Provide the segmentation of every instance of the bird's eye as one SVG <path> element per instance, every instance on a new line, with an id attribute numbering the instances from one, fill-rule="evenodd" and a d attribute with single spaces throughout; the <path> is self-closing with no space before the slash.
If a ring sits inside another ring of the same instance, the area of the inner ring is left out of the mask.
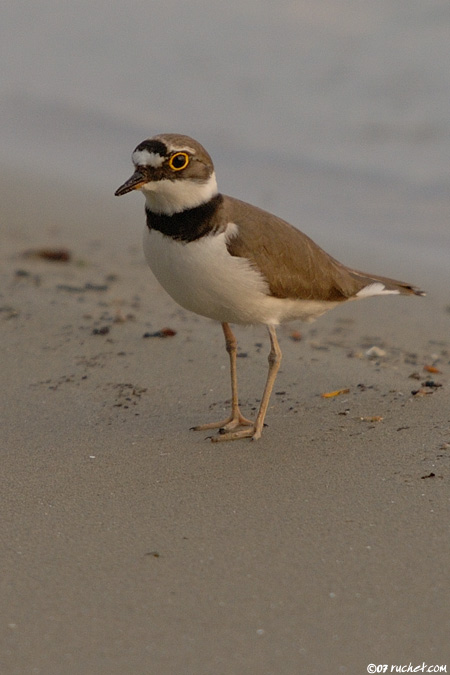
<path id="1" fill-rule="evenodd" d="M 189 163 L 190 159 L 188 154 L 184 152 L 176 152 L 169 160 L 169 167 L 174 171 L 178 171 L 186 168 Z"/>

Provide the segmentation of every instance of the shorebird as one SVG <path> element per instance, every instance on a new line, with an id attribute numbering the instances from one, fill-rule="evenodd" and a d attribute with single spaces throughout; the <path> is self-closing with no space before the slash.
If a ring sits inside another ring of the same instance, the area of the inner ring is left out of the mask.
<path id="1" fill-rule="evenodd" d="M 327 311 L 345 302 L 380 295 L 402 294 L 422 296 L 424 292 L 405 282 L 361 272 L 347 267 L 330 256 L 307 236 L 285 221 L 261 209 L 219 192 L 212 160 L 201 144 L 188 136 L 177 134 L 161 134 L 140 142 L 131 155 L 135 172 L 114 194 L 121 195 L 139 189 L 145 196 L 146 225 L 144 233 L 144 251 L 148 263 L 158 281 L 180 306 L 221 323 L 229 356 L 231 376 L 231 414 L 224 420 L 196 426 L 195 430 L 219 429 L 219 433 L 211 437 L 211 441 L 224 441 L 245 438 L 258 439 L 261 435 L 272 389 L 281 362 L 281 353 L 276 334 L 276 326 L 289 320 L 313 321 Z M 236 365 L 237 342 L 229 324 L 266 324 L 270 340 L 269 366 L 267 379 L 256 420 L 252 421 L 242 415 L 239 407 Z"/>

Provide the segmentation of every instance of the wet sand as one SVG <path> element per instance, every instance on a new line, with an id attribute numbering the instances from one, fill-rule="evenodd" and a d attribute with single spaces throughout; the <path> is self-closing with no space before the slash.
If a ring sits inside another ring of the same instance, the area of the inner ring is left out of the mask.
<path id="1" fill-rule="evenodd" d="M 427 286 L 427 298 L 379 298 L 345 306 L 310 325 L 290 324 L 278 330 L 284 357 L 261 441 L 213 444 L 189 427 L 223 416 L 229 396 L 228 364 L 220 326 L 179 309 L 156 283 L 144 262 L 140 246 L 142 203 L 98 200 L 80 190 L 64 203 L 49 186 L 28 184 L 25 203 L 15 210 L 23 195 L 5 179 L 3 189 L 0 318 L 2 337 L 2 447 L 1 673 L 59 675 L 222 674 L 365 673 L 368 664 L 446 664 L 450 669 L 448 600 L 450 433 L 448 389 L 450 366 L 448 271 L 412 265 L 407 281 Z M 264 385 L 268 341 L 264 328 L 237 328 L 241 401 L 244 414 L 253 415 Z M 398 254 L 401 273 L 378 263 L 369 250 L 358 267 L 404 277 L 409 263 Z M 47 246 L 68 248 L 71 261 L 57 262 L 22 254 Z M 142 337 L 168 327 L 177 333 L 170 337 Z M 341 389 L 350 391 L 327 399 L 321 394 Z"/>

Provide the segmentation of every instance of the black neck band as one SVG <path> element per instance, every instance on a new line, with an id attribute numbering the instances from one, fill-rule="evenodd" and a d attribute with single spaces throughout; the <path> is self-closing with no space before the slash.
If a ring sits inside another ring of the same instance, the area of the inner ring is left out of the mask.
<path id="1" fill-rule="evenodd" d="M 213 223 L 214 217 L 223 201 L 223 196 L 218 194 L 207 202 L 191 209 L 169 215 L 155 213 L 146 208 L 147 225 L 150 230 L 157 230 L 163 234 L 179 241 L 186 242 L 192 242 L 208 234 L 215 229 Z"/>

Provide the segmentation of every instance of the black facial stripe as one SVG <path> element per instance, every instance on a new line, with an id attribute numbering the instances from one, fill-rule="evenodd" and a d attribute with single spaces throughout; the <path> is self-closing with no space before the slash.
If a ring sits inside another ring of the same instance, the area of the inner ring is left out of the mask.
<path id="1" fill-rule="evenodd" d="M 149 139 L 151 140 L 146 140 L 139 144 L 135 149 L 135 151 L 146 151 L 150 153 L 160 154 L 163 157 L 167 155 L 168 151 L 167 146 L 162 142 L 157 140 L 153 140 Z"/>
<path id="2" fill-rule="evenodd" d="M 194 208 L 170 215 L 158 214 L 152 212 L 146 207 L 147 224 L 148 228 L 158 230 L 163 234 L 172 238 L 186 243 L 194 241 L 205 235 L 206 235 L 218 228 L 213 223 L 215 217 L 223 202 L 223 196 L 218 194 L 209 201 Z M 215 220 L 219 222 L 220 218 Z"/>

